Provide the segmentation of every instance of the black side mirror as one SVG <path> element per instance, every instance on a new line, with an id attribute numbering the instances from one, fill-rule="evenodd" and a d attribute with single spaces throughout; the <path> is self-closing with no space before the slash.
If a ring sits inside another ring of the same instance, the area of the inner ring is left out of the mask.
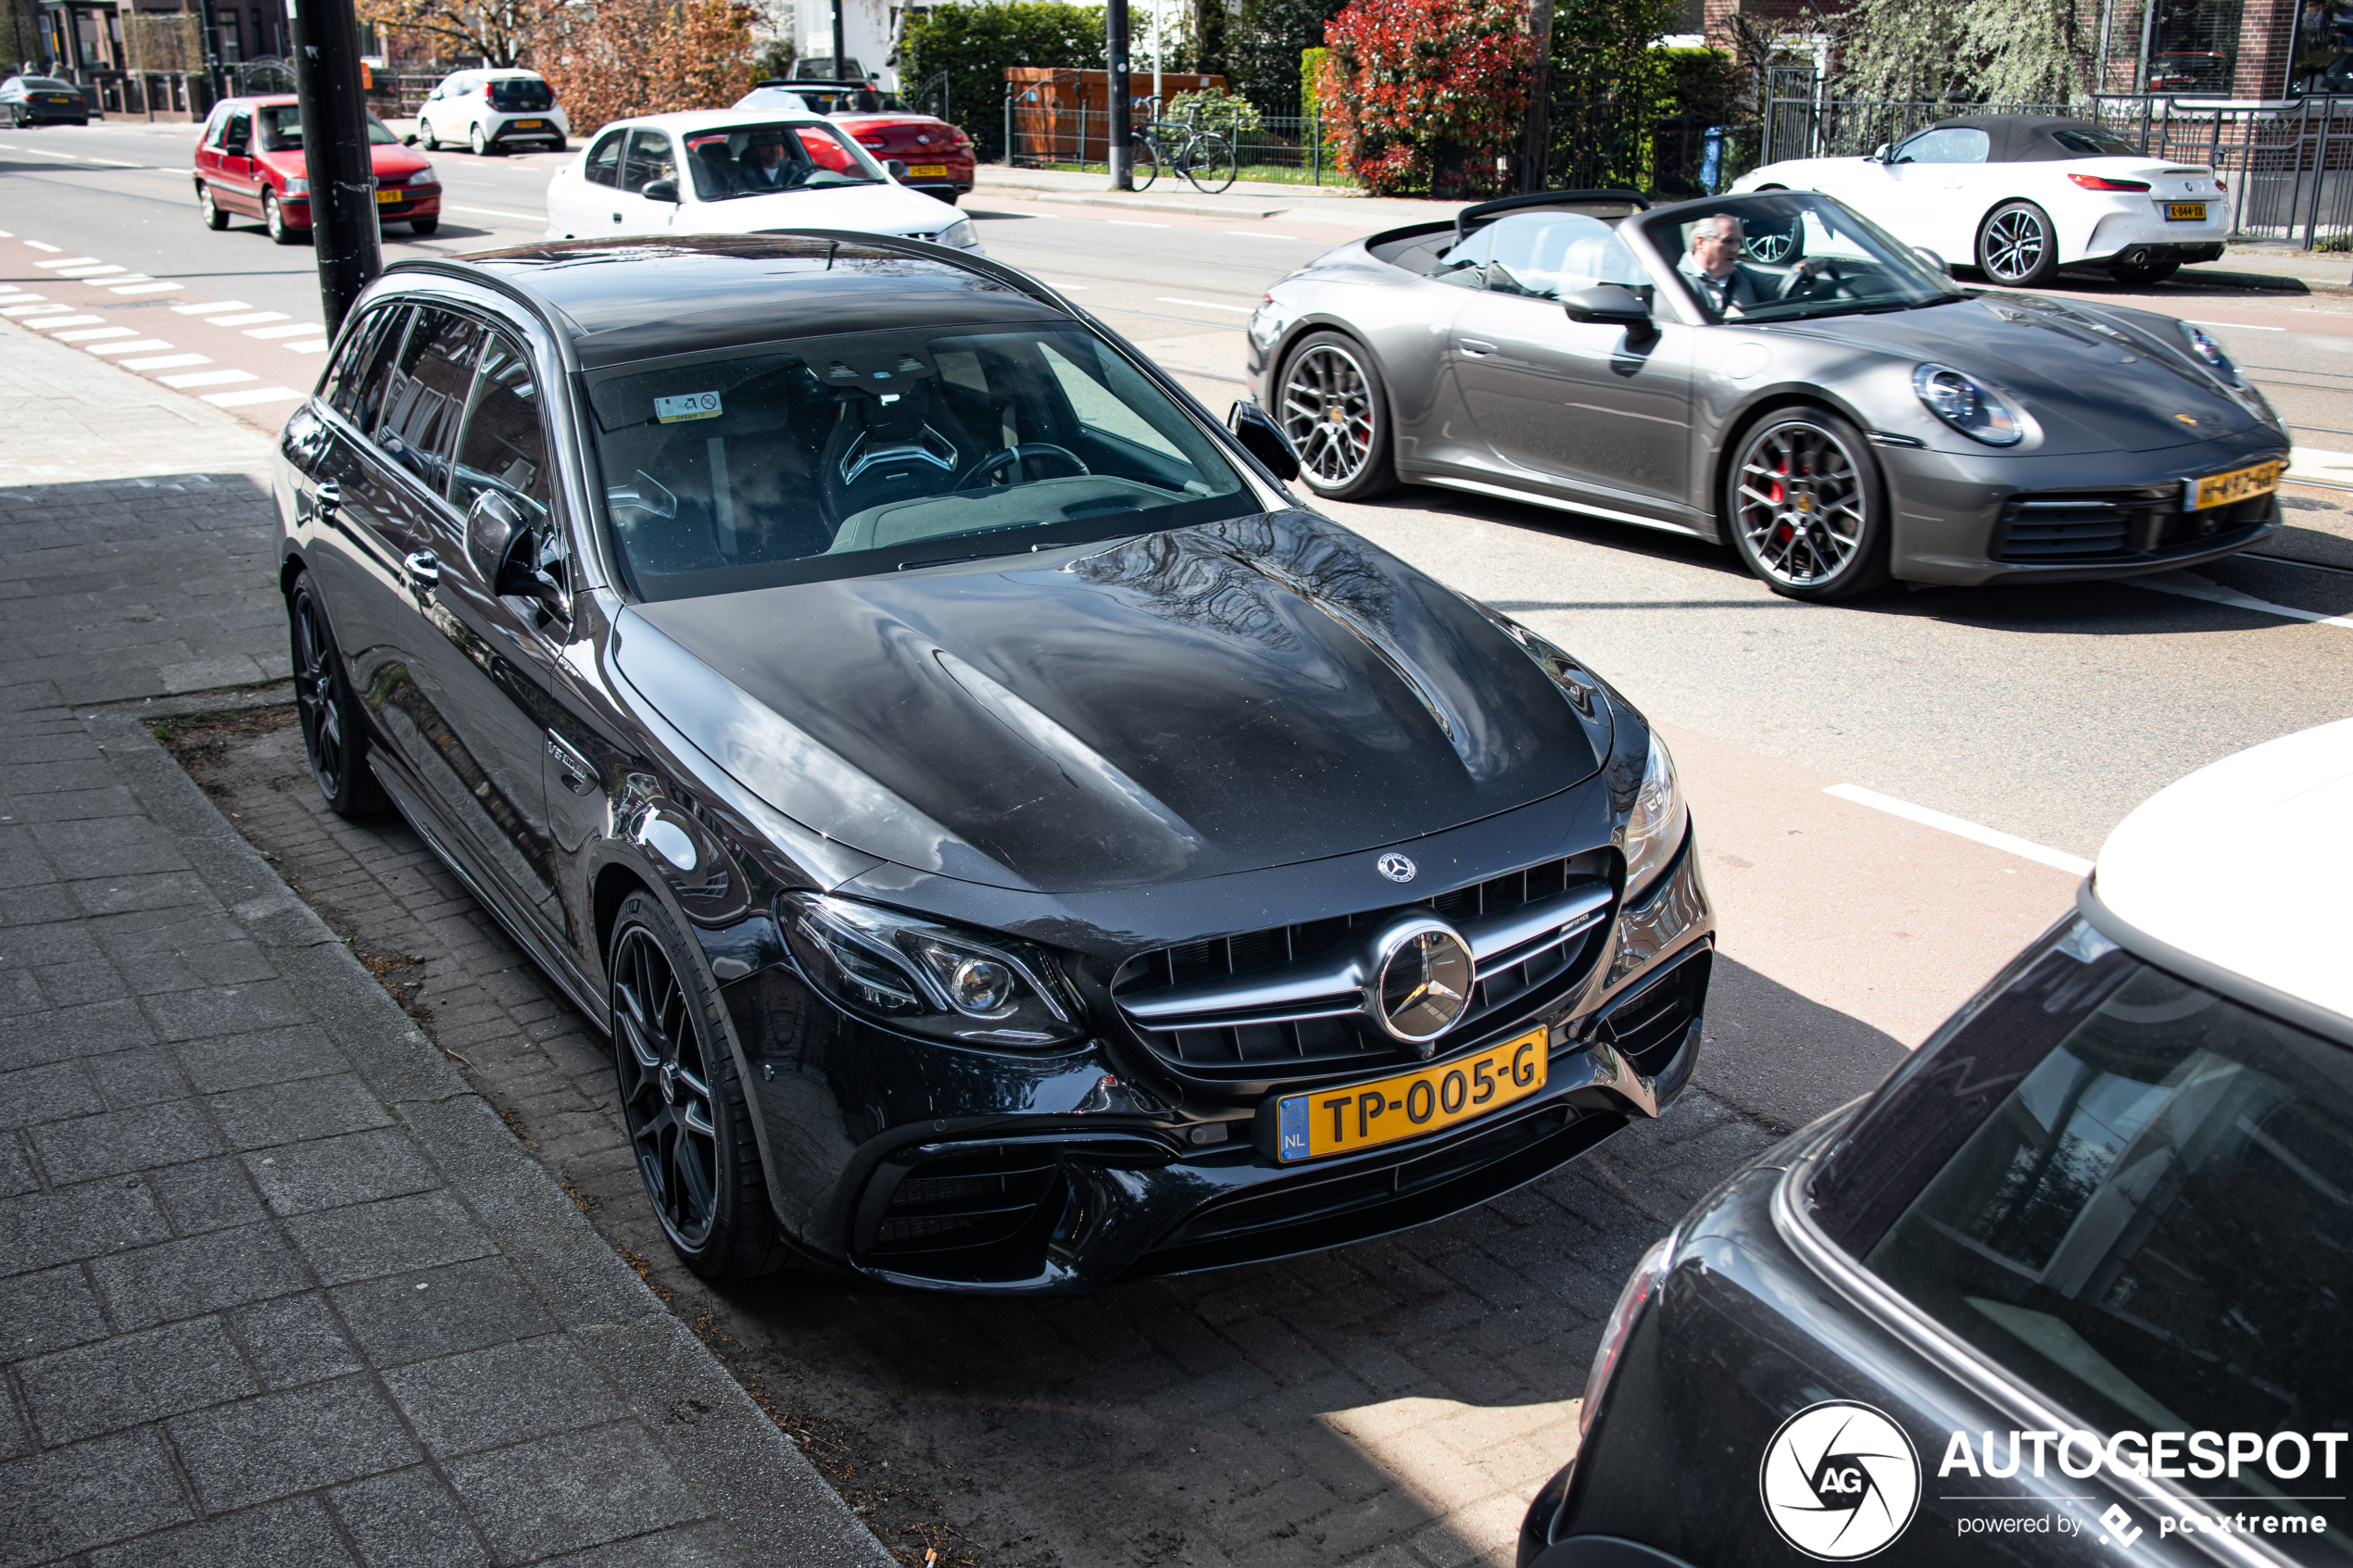
<path id="1" fill-rule="evenodd" d="M 519 508 L 509 497 L 495 490 L 484 490 L 472 504 L 466 519 L 465 546 L 468 559 L 477 578 L 500 597 L 516 596 L 533 600 L 548 618 L 570 620 L 562 587 L 535 563 L 537 540 Z"/>
<path id="2" fill-rule="evenodd" d="M 419 136 L 413 132 L 401 138 L 404 145 L 413 146 L 419 144 Z"/>
<path id="3" fill-rule="evenodd" d="M 638 194 L 647 199 L 674 204 L 680 201 L 679 190 L 675 180 L 666 178 L 650 181 L 641 188 Z"/>
<path id="4" fill-rule="evenodd" d="M 1245 448 L 1279 479 L 1288 482 L 1297 479 L 1302 468 L 1296 452 L 1277 420 L 1253 400 L 1237 400 L 1230 408 L 1227 423 Z"/>
<path id="5" fill-rule="evenodd" d="M 893 179 L 902 181 L 906 179 L 909 172 L 908 167 L 901 159 L 892 158 L 886 161 L 886 169 Z"/>
<path id="6" fill-rule="evenodd" d="M 1620 284 L 1604 284 L 1568 294 L 1561 300 L 1568 320 L 1581 323 L 1622 326 L 1636 340 L 1645 339 L 1655 332 L 1649 307 L 1629 289 Z"/>

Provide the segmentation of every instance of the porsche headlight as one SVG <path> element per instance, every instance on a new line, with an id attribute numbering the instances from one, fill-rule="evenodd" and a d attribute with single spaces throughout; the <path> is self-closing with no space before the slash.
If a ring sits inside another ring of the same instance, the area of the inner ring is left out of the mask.
<path id="1" fill-rule="evenodd" d="M 1624 852 L 1627 864 L 1626 896 L 1629 901 L 1665 870 L 1684 840 L 1686 811 L 1672 759 L 1655 728 L 1651 733 L 1643 773 L 1624 832 Z"/>
<path id="2" fill-rule="evenodd" d="M 1999 393 L 1969 374 L 1943 365 L 1929 363 L 1918 366 L 1913 378 L 1916 394 L 1930 410 L 1960 433 L 1990 445 L 2006 446 L 2018 443 L 2025 433 L 2024 420 Z"/>
<path id="3" fill-rule="evenodd" d="M 907 1032 L 980 1046 L 1047 1047 L 1073 1041 L 1087 1033 L 1080 1010 L 1045 953 L 1030 944 L 968 932 L 843 898 L 808 894 L 786 894 L 779 900 L 778 916 L 803 974 L 847 1009 Z"/>
<path id="4" fill-rule="evenodd" d="M 969 220 L 960 218 L 935 236 L 935 243 L 950 246 L 976 251 L 981 248 L 976 233 Z"/>
<path id="5" fill-rule="evenodd" d="M 2234 387 L 2244 384 L 2236 366 L 2218 342 L 2198 327 L 2187 321 L 2182 321 L 2178 325 L 2191 353 L 2208 367 L 2225 383 Z"/>

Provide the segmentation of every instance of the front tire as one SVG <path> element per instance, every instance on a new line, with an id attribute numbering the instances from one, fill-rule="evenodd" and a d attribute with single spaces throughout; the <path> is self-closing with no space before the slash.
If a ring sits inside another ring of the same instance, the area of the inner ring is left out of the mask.
<path id="1" fill-rule="evenodd" d="M 1824 408 L 1798 407 L 1772 411 L 1743 434 L 1726 480 L 1724 517 L 1733 543 L 1745 566 L 1777 594 L 1806 602 L 1830 602 L 1869 592 L 1888 582 L 1890 521 L 1883 483 L 1862 435 L 1849 421 Z"/>
<path id="2" fill-rule="evenodd" d="M 439 150 L 440 144 L 433 131 L 430 121 L 421 117 L 417 123 L 417 132 L 422 147 L 427 151 Z"/>
<path id="3" fill-rule="evenodd" d="M 2058 273 L 2057 247 L 2055 228 L 2045 210 L 2030 201 L 2017 200 L 2002 204 L 1988 217 L 1981 230 L 1976 247 L 1976 263 L 1991 281 L 2006 288 L 2035 288 L 2049 285 Z"/>
<path id="4" fill-rule="evenodd" d="M 1342 500 L 1365 500 L 1395 487 L 1390 416 L 1383 385 L 1370 352 L 1353 340 L 1335 332 L 1315 332 L 1301 342 L 1286 360 L 1278 385 L 1278 420 L 1301 459 L 1301 478 L 1317 495 Z"/>
<path id="5" fill-rule="evenodd" d="M 609 956 L 614 1061 L 625 1126 L 648 1199 L 675 1253 L 691 1271 L 709 1280 L 743 1280 L 773 1273 L 787 1261 L 764 1185 L 754 1132 L 724 1031 L 723 1005 L 702 974 L 694 948 L 661 903 L 640 891 L 624 899 L 616 916 Z"/>
<path id="6" fill-rule="evenodd" d="M 310 771 L 330 809 L 347 820 L 363 821 L 382 814 L 389 802 L 366 762 L 369 741 L 362 710 L 346 678 L 332 630 L 311 578 L 306 572 L 298 576 L 288 596 L 292 662 L 298 716 Z"/>
<path id="7" fill-rule="evenodd" d="M 223 231 L 229 226 L 230 217 L 226 210 L 220 207 L 208 184 L 198 182 L 197 196 L 201 215 L 207 227 L 215 232 Z"/>
<path id="8" fill-rule="evenodd" d="M 409 224 L 412 234 L 420 237 L 430 236 L 437 231 L 439 221 L 438 217 L 410 220 Z"/>
<path id="9" fill-rule="evenodd" d="M 291 245 L 297 243 L 302 235 L 286 221 L 281 204 L 274 192 L 265 190 L 263 198 L 264 222 L 270 237 L 278 245 Z"/>

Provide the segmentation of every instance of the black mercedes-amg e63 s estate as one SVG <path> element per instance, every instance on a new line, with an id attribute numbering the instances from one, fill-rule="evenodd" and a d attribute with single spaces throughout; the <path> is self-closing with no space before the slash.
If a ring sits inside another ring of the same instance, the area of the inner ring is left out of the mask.
<path id="1" fill-rule="evenodd" d="M 1567 653 L 1298 504 L 1290 448 L 1252 404 L 1226 430 L 1151 362 L 1042 284 L 970 254 L 856 234 L 558 243 L 393 268 L 351 313 L 315 396 L 285 426 L 279 475 L 283 562 L 304 734 L 319 787 L 346 815 L 396 806 L 611 1039 L 622 1108 L 650 1200 L 688 1266 L 724 1278 L 801 1260 L 913 1286 L 1003 1292 L 1067 1291 L 1325 1248 L 1439 1218 L 1546 1173 L 1680 1090 L 1697 1050 L 1714 927 L 1670 760 L 1642 718 Z"/>

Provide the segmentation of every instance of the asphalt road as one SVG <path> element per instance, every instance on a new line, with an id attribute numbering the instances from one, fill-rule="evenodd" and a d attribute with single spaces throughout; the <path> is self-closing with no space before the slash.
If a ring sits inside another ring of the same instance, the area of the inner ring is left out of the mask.
<path id="1" fill-rule="evenodd" d="M 1699 1098 L 1655 1132 L 1729 1114 L 1745 1133 L 1680 1166 L 1666 1141 L 1638 1142 L 1580 1179 L 1629 1203 L 1583 1252 L 1549 1210 L 1520 1253 L 1463 1220 L 1393 1249 L 1112 1301 L 1101 1317 L 889 1310 L 867 1323 L 856 1299 L 712 1302 L 725 1331 L 760 1344 L 783 1379 L 810 1345 L 841 1348 L 857 1375 L 826 1398 L 892 1412 L 865 1437 L 950 1494 L 971 1488 L 968 1542 L 1003 1528 L 1001 1562 L 1113 1562 L 1112 1543 L 1175 1537 L 1160 1562 L 1495 1561 L 1519 1495 L 1558 1449 L 1558 1427 L 1624 1259 L 1724 1160 L 1864 1090 L 2070 900 L 2084 862 L 2133 804 L 2208 760 L 2353 711 L 2353 524 L 2336 491 L 2299 484 L 2285 495 L 2291 524 L 2257 557 L 2157 583 L 1888 593 L 1845 608 L 1778 600 L 1719 550 L 1667 533 L 1431 490 L 1330 509 L 1356 529 L 1563 642 L 1661 722 L 1682 766 L 1724 942 Z M 253 400 L 223 406 L 269 429 L 318 370 L 309 252 L 271 247 L 256 227 L 206 232 L 187 186 L 188 134 L 111 126 L 0 134 L 0 282 L 94 318 L 84 348 L 160 340 L 170 348 L 114 356 L 155 377 L 244 372 L 190 394 Z M 988 189 L 965 204 L 992 255 L 1051 280 L 1168 366 L 1216 409 L 1240 392 L 1242 323 L 1266 283 L 1350 234 L 1342 202 L 1263 215 L 1100 207 Z M 2299 430 L 2299 472 L 2353 450 L 2353 299 L 2206 289 L 2130 294 L 2071 279 L 2070 288 L 2199 320 L 2242 358 Z M 448 215 L 432 241 L 388 235 L 387 255 L 462 251 L 533 239 L 548 156 L 488 160 L 439 153 Z M 1409 1345 L 1364 1327 L 1320 1292 L 1397 1287 L 1410 1266 L 1428 1335 Z M 1071 1431 L 1124 1444 L 1134 1504 L 1054 1474 L 1086 1462 Z M 1289 1415 L 1200 1425 L 1242 1373 L 1284 1388 Z M 1133 1390 L 1103 1334 L 1135 1335 L 1163 1358 L 1150 1407 L 1111 1413 Z M 384 951 L 482 950 L 422 901 L 404 915 L 421 934 Z M 1565 1373 L 1537 1375 L 1501 1351 L 1523 1306 Z M 1315 1471 L 1297 1434 L 1336 1431 L 1361 1468 Z M 1021 1404 L 1014 1424 L 1051 1464 L 1006 1456 L 1001 1411 Z M 1556 1434 L 1498 1469 L 1488 1446 L 1542 1429 Z M 580 1126 L 597 1115 L 593 1043 L 582 1044 Z M 83 257 L 123 270 L 75 281 L 38 263 Z M 1061 1366 L 1086 1369 L 1024 1406 L 1018 1392 Z M 256 759 L 254 787 L 276 792 L 285 759 Z M 1325 1502 L 1284 1502 L 1307 1465 Z M 2294 855 L 2247 822 L 2247 854 Z M 1355 1370 L 1391 1354 L 1409 1361 L 1384 1381 Z M 1324 1506 L 1391 1514 L 1348 1529 Z M 204 357 L 193 370 L 137 364 L 185 353 Z M 1266 1522 L 1254 1544 L 1231 1535 L 1242 1514 Z M 1287 1518 L 1324 1519 L 1285 1549 Z M 1193 1458 L 1213 1431 L 1235 1447 Z"/>

